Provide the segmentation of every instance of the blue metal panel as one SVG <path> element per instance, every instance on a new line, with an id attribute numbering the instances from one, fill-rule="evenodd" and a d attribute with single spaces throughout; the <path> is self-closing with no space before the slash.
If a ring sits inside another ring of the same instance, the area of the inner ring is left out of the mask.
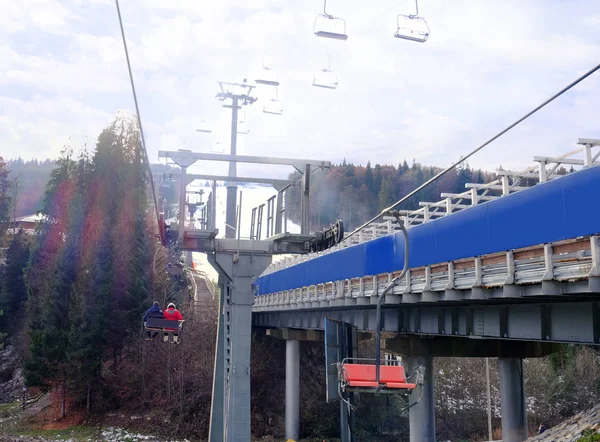
<path id="1" fill-rule="evenodd" d="M 365 269 L 365 274 L 377 274 L 373 272 L 391 272 L 394 266 L 395 242 L 393 234 L 364 243 Z"/>
<path id="2" fill-rule="evenodd" d="M 498 252 L 588 235 L 600 233 L 600 206 L 596 204 L 600 187 L 600 167 L 593 167 L 563 177 L 459 212 L 409 229 L 410 253 L 410 267 L 416 267 Z M 260 295 L 320 283 L 388 272 L 403 268 L 404 242 L 402 232 L 394 234 L 338 251 L 257 279 Z"/>
<path id="3" fill-rule="evenodd" d="M 410 262 L 411 267 L 431 264 L 469 257 L 476 256 L 481 253 L 481 250 L 489 246 L 491 236 L 488 221 L 488 204 L 482 204 L 431 222 L 430 227 L 435 227 L 435 248 L 428 250 L 421 250 L 422 254 L 421 259 Z"/>
<path id="4" fill-rule="evenodd" d="M 528 189 L 494 201 L 495 204 L 487 203 L 491 238 L 490 245 L 486 249 L 497 251 L 520 248 L 564 238 L 565 231 L 562 200 L 563 196 L 561 179 Z"/>
<path id="5" fill-rule="evenodd" d="M 600 194 L 600 166 L 596 166 L 573 174 L 572 179 L 566 180 L 567 176 L 559 180 L 563 183 L 563 202 L 566 234 L 565 238 L 569 238 L 588 235 L 599 231 L 598 227 L 600 218 L 600 206 L 598 202 Z"/>
<path id="6" fill-rule="evenodd" d="M 335 265 L 339 268 L 340 274 L 340 279 L 347 279 L 353 277 L 357 274 L 364 274 L 366 257 L 365 256 L 365 244 L 360 244 L 356 246 L 347 248 L 328 255 L 335 259 L 335 255 L 339 256 L 339 259 L 337 260 Z"/>

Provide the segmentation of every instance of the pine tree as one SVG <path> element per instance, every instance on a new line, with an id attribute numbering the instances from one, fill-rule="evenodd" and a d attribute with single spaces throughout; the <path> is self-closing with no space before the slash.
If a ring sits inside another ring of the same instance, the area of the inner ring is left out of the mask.
<path id="1" fill-rule="evenodd" d="M 27 297 L 27 290 L 24 273 L 28 263 L 30 254 L 29 237 L 23 232 L 14 234 L 7 250 L 6 259 L 6 263 L 0 300 L 1 308 L 5 314 L 1 317 L 3 330 L 7 332 L 11 325 L 17 325 L 22 317 Z"/>
<path id="2" fill-rule="evenodd" d="M 2 239 L 7 228 L 10 220 L 11 199 L 9 195 L 10 193 L 11 183 L 9 179 L 9 171 L 6 163 L 0 155 L 0 240 Z"/>
<path id="3" fill-rule="evenodd" d="M 72 198 L 75 190 L 74 174 L 75 164 L 72 158 L 72 150 L 67 147 L 63 151 L 46 189 L 42 212 L 47 218 L 41 223 L 32 252 L 26 275 L 29 294 L 28 307 L 30 347 L 28 356 L 24 366 L 26 384 L 41 386 L 48 388 L 59 382 L 65 390 L 67 370 L 66 349 L 68 344 L 69 330 L 68 311 L 71 286 L 75 279 L 75 270 L 74 263 L 77 257 L 77 238 L 69 229 Z"/>
<path id="4" fill-rule="evenodd" d="M 390 180 L 386 178 L 387 179 L 383 179 L 378 195 L 379 205 L 379 212 L 385 209 L 394 203 L 394 192 Z"/>
<path id="5" fill-rule="evenodd" d="M 374 191 L 374 185 L 373 174 L 370 161 L 367 162 L 367 163 L 365 175 L 365 183 L 368 189 L 371 193 L 377 193 L 375 192 Z"/>

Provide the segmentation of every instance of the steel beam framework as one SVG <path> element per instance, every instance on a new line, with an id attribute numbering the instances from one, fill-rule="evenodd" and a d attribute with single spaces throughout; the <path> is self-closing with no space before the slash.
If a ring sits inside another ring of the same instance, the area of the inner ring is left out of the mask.
<path id="1" fill-rule="evenodd" d="M 573 299 L 568 297 L 539 300 L 534 299 L 516 304 L 494 304 L 482 303 L 465 306 L 452 304 L 432 306 L 419 305 L 405 306 L 388 306 L 383 309 L 382 331 L 406 333 L 410 335 L 451 336 L 475 339 L 491 339 L 590 344 L 600 344 L 600 293 L 583 295 Z M 360 330 L 376 330 L 376 314 L 375 305 L 350 308 L 333 308 L 313 310 L 266 312 L 257 312 L 253 314 L 253 325 L 259 327 L 282 328 L 322 329 L 325 318 L 346 322 L 354 325 Z"/>

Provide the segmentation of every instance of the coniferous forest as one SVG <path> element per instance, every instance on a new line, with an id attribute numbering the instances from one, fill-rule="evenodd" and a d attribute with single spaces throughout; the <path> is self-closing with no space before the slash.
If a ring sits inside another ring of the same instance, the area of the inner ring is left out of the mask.
<path id="1" fill-rule="evenodd" d="M 332 166 L 331 170 L 324 172 L 318 171 L 311 176 L 311 227 L 315 230 L 341 219 L 345 222 L 347 231 L 355 228 L 405 196 L 410 192 L 440 172 L 442 168 L 423 165 L 413 160 L 411 165 L 405 160 L 397 166 L 376 164 L 373 167 L 369 161 L 366 166 L 350 164 L 344 160 L 342 164 Z M 466 191 L 465 183 L 482 183 L 494 180 L 495 174 L 478 170 L 473 170 L 466 164 L 446 174 L 442 178 L 410 198 L 399 208 L 409 210 L 419 209 L 418 201 L 439 201 L 441 192 L 461 193 Z M 298 187 L 293 187 L 290 191 L 290 217 L 296 221 L 300 219 L 300 192 Z M 291 177 L 299 179 L 295 173 Z"/>
<path id="2" fill-rule="evenodd" d="M 66 419 L 71 416 L 99 419 L 115 411 L 150 417 L 134 423 L 144 431 L 161 433 L 164 421 L 169 421 L 169 434 L 202 440 L 208 435 L 216 327 L 216 304 L 196 313 L 189 303 L 190 281 L 170 278 L 164 270 L 172 255 L 158 244 L 152 199 L 135 122 L 119 118 L 101 132 L 94 147 L 65 147 L 57 161 L 0 160 L 0 313 L 0 366 L 11 360 L 12 370 L 0 369 L 0 402 L 19 400 L 23 383 L 29 397 L 48 392 L 56 407 L 49 419 Z M 342 218 L 351 230 L 439 172 L 439 168 L 404 161 L 397 166 L 343 163 L 313 175 L 311 207 L 313 230 Z M 600 361 L 595 348 L 568 346 L 549 357 L 524 361 L 529 422 L 533 430 L 542 420 L 548 427 L 597 402 L 600 386 Z M 441 358 L 435 360 L 435 393 L 438 439 L 484 438 L 487 430 L 485 360 Z M 255 436 L 282 435 L 284 426 L 285 343 L 266 337 L 263 330 L 255 330 L 252 351 L 252 415 Z M 325 371 L 322 342 L 301 343 L 301 417 L 303 437 L 324 438 L 338 436 L 339 404 L 325 404 Z M 364 395 L 359 398 L 356 423 L 359 440 L 399 440 L 408 433 L 408 421 L 403 398 Z M 142 340 L 141 317 L 153 301 L 175 302 L 187 319 L 183 344 L 176 346 Z M 437 201 L 441 192 L 462 193 L 469 182 L 482 183 L 495 178 L 494 174 L 465 166 L 444 176 L 439 182 L 407 201 L 403 209 L 417 209 L 419 201 Z M 17 206 L 22 215 L 39 210 L 44 217 L 35 234 L 9 231 Z M 500 426 L 499 384 L 495 361 L 490 359 L 493 420 L 494 429 Z M 291 219 L 298 215 L 299 190 L 291 190 Z M 373 340 L 361 343 L 362 357 L 373 357 Z"/>

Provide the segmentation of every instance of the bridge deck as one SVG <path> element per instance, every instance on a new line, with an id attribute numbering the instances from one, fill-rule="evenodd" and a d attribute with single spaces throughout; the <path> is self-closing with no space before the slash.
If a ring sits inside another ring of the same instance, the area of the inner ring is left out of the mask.
<path id="1" fill-rule="evenodd" d="M 594 166 L 495 200 L 486 202 L 447 216 L 410 228 L 410 273 L 392 293 L 405 298 L 401 301 L 434 302 L 441 299 L 429 293 L 518 284 L 529 284 L 544 281 L 572 281 L 600 275 L 600 254 L 597 235 L 600 231 L 600 208 L 595 203 L 600 185 L 600 167 Z M 403 266 L 404 242 L 402 234 L 398 232 L 360 244 L 322 255 L 290 267 L 261 276 L 256 282 L 255 311 L 300 308 L 327 307 L 351 298 L 369 297 L 382 290 L 385 285 Z"/>

